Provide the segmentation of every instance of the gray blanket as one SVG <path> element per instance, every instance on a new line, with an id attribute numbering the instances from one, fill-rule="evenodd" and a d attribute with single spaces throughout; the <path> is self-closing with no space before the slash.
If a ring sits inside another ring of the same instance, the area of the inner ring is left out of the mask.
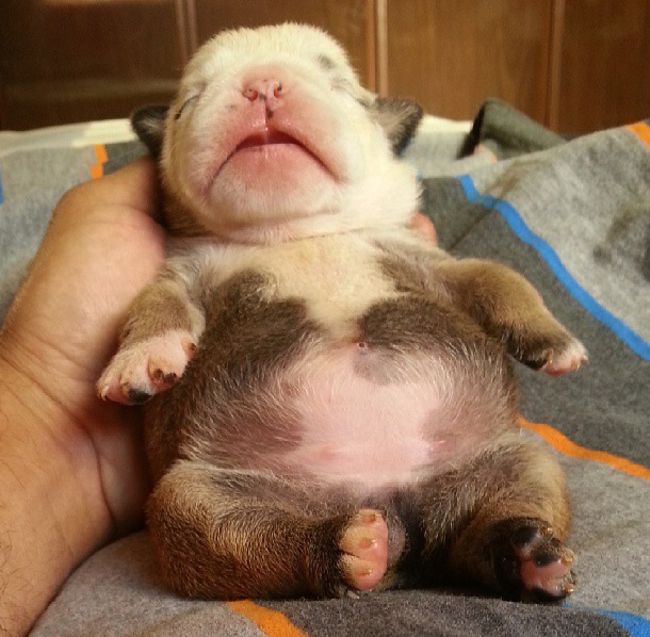
<path id="1" fill-rule="evenodd" d="M 650 127 L 647 122 L 566 141 L 505 106 L 491 101 L 482 108 L 471 133 L 419 133 L 403 158 L 419 167 L 423 188 L 423 210 L 435 221 L 441 244 L 455 254 L 499 259 L 525 274 L 542 293 L 551 310 L 589 347 L 590 364 L 578 373 L 557 380 L 517 366 L 522 388 L 522 435 L 538 436 L 557 451 L 567 472 L 576 515 L 571 543 L 578 556 L 578 589 L 564 604 L 525 605 L 484 597 L 470 591 L 444 590 L 396 591 L 341 600 L 219 603 L 181 600 L 161 588 L 145 531 L 115 542 L 90 558 L 74 573 L 33 630 L 33 637 L 145 635 L 286 636 L 320 636 L 525 635 L 650 635 L 650 379 Z M 93 175 L 105 174 L 143 151 L 136 142 L 105 147 L 29 149 L 0 155 L 0 320 L 37 245 L 56 199 L 70 186 Z"/>

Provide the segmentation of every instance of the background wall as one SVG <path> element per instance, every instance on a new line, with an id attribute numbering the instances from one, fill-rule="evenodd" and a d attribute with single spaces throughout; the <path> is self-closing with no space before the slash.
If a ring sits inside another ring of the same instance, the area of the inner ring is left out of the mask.
<path id="1" fill-rule="evenodd" d="M 503 99 L 559 132 L 576 134 L 650 117 L 650 85 L 644 72 L 650 57 L 650 0 L 0 0 L 0 128 L 19 129 L 91 119 L 123 117 L 139 104 L 168 101 L 184 65 L 196 47 L 219 29 L 292 20 L 317 24 L 334 34 L 346 47 L 365 84 L 380 93 L 416 97 L 430 113 L 453 118 L 471 118 L 487 96 Z"/>

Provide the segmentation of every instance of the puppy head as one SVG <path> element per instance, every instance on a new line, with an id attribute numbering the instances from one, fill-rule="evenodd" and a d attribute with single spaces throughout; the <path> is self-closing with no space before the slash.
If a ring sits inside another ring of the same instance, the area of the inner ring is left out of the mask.
<path id="1" fill-rule="evenodd" d="M 380 99 L 361 87 L 339 44 L 317 28 L 293 24 L 222 32 L 202 46 L 184 72 L 177 97 L 167 110 L 154 107 L 137 112 L 132 119 L 135 130 L 160 160 L 162 179 L 177 229 L 191 226 L 233 241 L 267 242 L 406 222 L 417 207 L 418 192 L 414 172 L 394 156 L 408 143 L 422 115 L 419 105 L 407 100 Z"/>

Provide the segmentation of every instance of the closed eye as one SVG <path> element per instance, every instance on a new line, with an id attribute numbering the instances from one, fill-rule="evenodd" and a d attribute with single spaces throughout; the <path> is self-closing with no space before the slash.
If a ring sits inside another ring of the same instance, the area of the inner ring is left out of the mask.
<path id="1" fill-rule="evenodd" d="M 329 71 L 335 68 L 335 64 L 332 59 L 325 55 L 320 55 L 317 57 L 317 61 L 322 70 Z"/>
<path id="2" fill-rule="evenodd" d="M 367 97 L 359 92 L 349 80 L 339 77 L 335 77 L 332 81 L 332 88 L 348 95 L 364 107 L 368 108 L 371 103 Z"/>
<path id="3" fill-rule="evenodd" d="M 174 119 L 177 120 L 180 118 L 187 106 L 193 102 L 195 100 L 199 98 L 200 94 L 196 94 L 185 100 L 185 101 L 178 110 L 175 115 Z"/>
<path id="4" fill-rule="evenodd" d="M 356 100 L 358 100 L 358 92 L 355 88 L 352 82 L 347 79 L 340 77 L 334 77 L 332 80 L 331 85 L 334 90 L 339 91 L 350 96 Z"/>

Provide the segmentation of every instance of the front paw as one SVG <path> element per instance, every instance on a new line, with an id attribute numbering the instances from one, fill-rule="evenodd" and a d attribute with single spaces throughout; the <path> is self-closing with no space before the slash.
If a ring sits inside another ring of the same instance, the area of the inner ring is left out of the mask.
<path id="1" fill-rule="evenodd" d="M 588 361 L 587 350 L 579 340 L 572 338 L 564 347 L 550 351 L 546 361 L 541 370 L 550 375 L 557 376 L 579 369 L 582 365 Z"/>
<path id="2" fill-rule="evenodd" d="M 587 350 L 580 341 L 566 332 L 559 332 L 554 334 L 542 335 L 528 335 L 520 339 L 515 348 L 515 357 L 531 368 L 542 371 L 553 376 L 557 376 L 577 370 L 588 361 Z"/>
<path id="3" fill-rule="evenodd" d="M 97 390 L 100 398 L 126 404 L 141 404 L 152 396 L 173 386 L 182 375 L 188 362 L 192 357 L 196 348 L 193 336 L 186 330 L 170 330 L 161 335 L 134 343 L 120 349 L 110 362 L 97 383 Z"/>

